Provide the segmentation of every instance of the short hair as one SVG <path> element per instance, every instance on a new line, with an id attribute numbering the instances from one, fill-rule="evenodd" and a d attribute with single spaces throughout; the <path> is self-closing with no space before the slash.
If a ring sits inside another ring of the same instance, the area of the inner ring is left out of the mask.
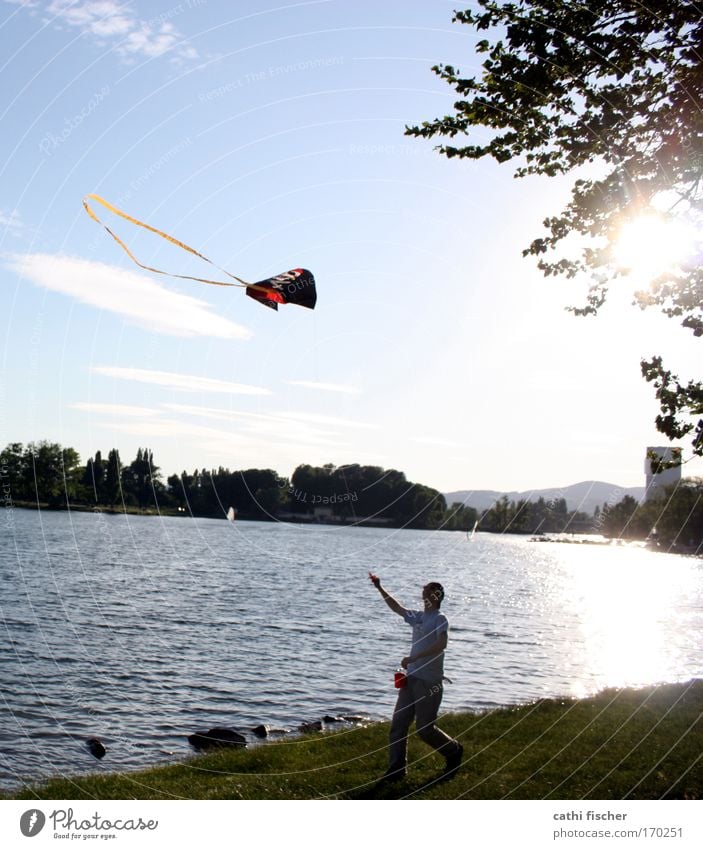
<path id="1" fill-rule="evenodd" d="M 437 582 L 431 582 L 427 584 L 427 587 L 430 591 L 436 598 L 438 607 L 440 606 L 445 594 L 444 589 L 441 583 Z"/>

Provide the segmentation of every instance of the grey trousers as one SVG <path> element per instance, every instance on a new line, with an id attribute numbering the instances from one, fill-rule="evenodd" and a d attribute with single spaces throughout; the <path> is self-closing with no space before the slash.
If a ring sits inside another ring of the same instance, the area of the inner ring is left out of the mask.
<path id="1" fill-rule="evenodd" d="M 392 720 L 389 738 L 390 743 L 389 758 L 389 772 L 400 771 L 404 772 L 407 765 L 407 733 L 414 718 L 418 736 L 446 758 L 456 753 L 459 744 L 435 726 L 443 693 L 442 684 L 431 684 L 413 676 L 408 676 L 406 686 L 400 689 Z"/>

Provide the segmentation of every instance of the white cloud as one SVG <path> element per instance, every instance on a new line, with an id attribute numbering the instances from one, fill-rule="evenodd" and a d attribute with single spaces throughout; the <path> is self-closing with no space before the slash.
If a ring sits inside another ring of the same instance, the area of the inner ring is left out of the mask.
<path id="1" fill-rule="evenodd" d="M 213 456 L 229 457 L 234 449 L 252 456 L 258 453 L 269 464 L 274 456 L 279 457 L 294 457 L 296 453 L 325 449 L 338 449 L 346 445 L 339 433 L 275 415 L 236 411 L 185 404 L 167 403 L 161 405 L 161 410 L 144 407 L 94 402 L 76 402 L 69 407 L 99 416 L 92 425 L 117 432 L 144 437 L 173 438 L 186 441 L 197 440 L 200 452 L 206 449 Z M 127 369 L 114 369 L 95 367 L 92 371 L 111 376 L 145 380 L 171 386 L 187 381 L 202 380 L 186 376 Z M 221 429 L 188 420 L 188 416 L 221 422 L 226 429 Z M 165 410 L 180 415 L 176 418 L 169 418 Z"/>
<path id="2" fill-rule="evenodd" d="M 172 410 L 210 418 L 224 419 L 243 418 L 292 424 L 307 423 L 319 425 L 326 425 L 345 428 L 376 429 L 375 425 L 342 418 L 323 415 L 285 411 L 271 414 L 250 412 L 177 404 L 164 404 L 163 406 Z"/>
<path id="3" fill-rule="evenodd" d="M 70 408 L 86 412 L 95 413 L 99 415 L 113 415 L 124 416 L 130 418 L 147 417 L 149 418 L 160 415 L 161 411 L 153 408 L 141 407 L 127 405 L 90 402 L 79 402 L 69 405 Z"/>
<path id="4" fill-rule="evenodd" d="M 336 435 L 313 431 L 300 427 L 292 431 L 281 423 L 265 422 L 249 422 L 237 429 L 220 429 L 181 419 L 163 418 L 139 418 L 128 415 L 121 417 L 117 411 L 115 418 L 98 421 L 94 425 L 103 429 L 136 436 L 142 439 L 150 437 L 158 438 L 162 443 L 170 438 L 183 441 L 184 451 L 195 455 L 194 445 L 197 445 L 197 455 L 207 454 L 216 458 L 218 463 L 227 462 L 234 452 L 239 456 L 261 457 L 260 461 L 268 466 L 288 466 L 300 452 L 345 447 L 345 443 Z"/>
<path id="5" fill-rule="evenodd" d="M 4 0 L 42 14 L 54 23 L 79 30 L 84 35 L 95 38 L 100 45 L 110 42 L 116 52 L 124 56 L 139 56 L 150 58 L 161 56 L 169 52 L 177 59 L 195 59 L 198 55 L 196 49 L 187 43 L 171 21 L 189 8 L 188 3 L 178 4 L 146 21 L 135 15 L 127 3 L 119 3 L 114 0 L 48 0 L 16 3 L 16 0 Z"/>
<path id="6" fill-rule="evenodd" d="M 91 372 L 114 378 L 156 385 L 171 389 L 182 391 L 228 394 L 263 395 L 271 394 L 269 390 L 260 387 L 216 379 L 184 374 L 125 367 L 93 366 Z"/>
<path id="7" fill-rule="evenodd" d="M 359 395 L 361 390 L 356 387 L 350 385 L 308 381 L 286 381 L 287 385 L 298 386 L 311 389 L 354 395 Z"/>
<path id="8" fill-rule="evenodd" d="M 136 422 L 131 420 L 117 421 L 105 423 L 104 428 L 141 437 L 153 437 L 163 440 L 169 438 L 191 438 L 196 439 L 203 444 L 207 444 L 210 449 L 217 446 L 225 446 L 229 451 L 235 445 L 242 449 L 248 445 L 246 440 L 234 433 L 197 425 L 191 423 L 166 419 L 160 419 L 156 421 L 142 421 Z"/>
<path id="9" fill-rule="evenodd" d="M 337 451 L 349 445 L 344 440 L 344 429 L 375 429 L 375 425 L 344 418 L 310 413 L 285 411 L 271 413 L 255 412 L 179 403 L 163 403 L 163 408 L 177 414 L 221 422 L 234 429 L 240 439 L 247 439 L 250 447 L 260 449 L 263 455 L 284 452 L 294 458 L 295 450 L 307 452 L 332 449 Z"/>
<path id="10" fill-rule="evenodd" d="M 207 419 L 212 419 L 235 424 L 240 434 L 250 434 L 252 441 L 263 445 L 275 442 L 289 445 L 294 444 L 308 448 L 325 446 L 334 447 L 341 445 L 339 432 L 312 426 L 302 421 L 279 415 L 246 412 L 179 404 L 164 404 L 163 406 L 172 411 Z"/>
<path id="11" fill-rule="evenodd" d="M 9 212 L 0 209 L 0 229 L 5 229 L 17 232 L 23 228 L 21 218 L 16 209 Z"/>
<path id="12" fill-rule="evenodd" d="M 137 29 L 130 32 L 120 46 L 119 51 L 132 54 L 142 54 L 149 57 L 158 57 L 170 50 L 179 39 L 178 35 L 173 31 L 163 27 L 160 32 L 155 32 L 147 25 L 142 25 Z"/>
<path id="13" fill-rule="evenodd" d="M 174 403 L 167 403 L 162 406 L 172 411 L 218 420 L 247 419 L 255 421 L 281 421 L 280 417 L 267 414 L 238 411 L 224 409 Z"/>
<path id="14" fill-rule="evenodd" d="M 27 254 L 11 256 L 6 262 L 8 267 L 24 278 L 48 289 L 72 296 L 82 302 L 123 316 L 137 325 L 153 332 L 182 337 L 204 336 L 231 339 L 246 339 L 252 336 L 251 331 L 213 313 L 209 304 L 194 297 L 173 292 L 148 277 L 110 265 L 63 255 Z"/>

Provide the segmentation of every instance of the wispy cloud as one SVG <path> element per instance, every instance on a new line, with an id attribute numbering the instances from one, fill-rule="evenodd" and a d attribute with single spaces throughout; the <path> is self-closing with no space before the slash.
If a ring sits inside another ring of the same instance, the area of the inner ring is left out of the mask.
<path id="1" fill-rule="evenodd" d="M 101 415 L 110 415 L 123 416 L 129 418 L 140 418 L 138 417 L 150 418 L 161 414 L 160 410 L 153 408 L 116 404 L 92 402 L 77 402 L 69 405 L 69 408 Z"/>
<path id="2" fill-rule="evenodd" d="M 200 336 L 233 339 L 247 339 L 253 335 L 250 330 L 213 313 L 210 305 L 194 297 L 173 292 L 146 276 L 106 264 L 64 255 L 37 254 L 11 255 L 6 261 L 7 266 L 21 276 L 36 284 L 73 297 L 82 302 L 123 316 L 137 325 L 151 331 L 167 335 L 186 337 Z"/>
<path id="3" fill-rule="evenodd" d="M 171 411 L 211 419 L 225 421 L 240 420 L 244 420 L 256 422 L 261 421 L 283 421 L 280 417 L 269 414 L 230 410 L 225 409 L 175 403 L 167 403 L 162 406 Z"/>
<path id="4" fill-rule="evenodd" d="M 94 415 L 93 425 L 109 430 L 127 434 L 147 437 L 187 439 L 193 439 L 230 450 L 234 444 L 241 448 L 246 446 L 248 440 L 238 434 L 189 422 L 183 419 L 170 418 L 163 408 L 176 405 L 161 405 L 162 408 L 95 402 L 76 402 L 68 405 L 70 408 Z"/>
<path id="5" fill-rule="evenodd" d="M 181 391 L 227 394 L 262 395 L 271 395 L 270 391 L 261 387 L 193 375 L 125 367 L 94 366 L 89 369 L 93 373 L 118 379 L 150 384 Z"/>
<path id="6" fill-rule="evenodd" d="M 360 394 L 361 390 L 358 388 L 350 385 L 308 381 L 286 381 L 287 385 L 298 386 L 310 389 L 347 394 L 354 395 Z"/>
<path id="7" fill-rule="evenodd" d="M 190 405 L 176 404 L 164 404 L 163 406 L 172 411 L 203 418 L 236 423 L 242 432 L 249 432 L 260 437 L 264 435 L 277 438 L 301 440 L 308 443 L 323 439 L 339 437 L 339 432 L 312 426 L 301 421 L 281 415 L 228 410 Z"/>
<path id="8" fill-rule="evenodd" d="M 233 455 L 259 457 L 267 466 L 284 467 L 297 460 L 300 454 L 338 449 L 346 446 L 339 434 L 261 414 L 236 413 L 224 410 L 188 405 L 162 404 L 162 412 L 148 408 L 85 402 L 80 402 L 70 406 L 95 414 L 94 426 L 142 438 L 154 437 L 162 441 L 169 439 L 183 440 L 188 451 L 192 451 L 191 440 L 197 441 L 199 452 L 216 458 L 219 464 Z M 222 427 L 213 426 L 197 421 L 199 419 L 222 421 Z M 163 409 L 178 414 L 169 416 Z"/>
<path id="9" fill-rule="evenodd" d="M 137 421 L 126 419 L 122 420 L 107 421 L 102 425 L 107 429 L 142 437 L 153 437 L 163 440 L 169 438 L 187 439 L 192 438 L 196 439 L 210 450 L 215 449 L 231 451 L 233 447 L 242 448 L 248 447 L 249 442 L 238 434 L 187 422 L 170 419 L 165 419 Z"/>
<path id="10" fill-rule="evenodd" d="M 15 210 L 8 212 L 0 208 L 0 230 L 4 229 L 9 231 L 18 232 L 24 228 L 19 213 Z"/>
<path id="11" fill-rule="evenodd" d="M 95 39 L 99 45 L 109 44 L 119 54 L 126 57 L 156 58 L 168 53 L 175 59 L 195 59 L 198 55 L 197 51 L 182 35 L 174 25 L 173 20 L 196 5 L 195 3 L 180 3 L 146 20 L 137 16 L 127 3 L 120 3 L 113 0 L 25 0 L 19 3 L 15 0 L 4 0 L 14 5 L 20 5 L 54 24 L 76 29 L 86 36 Z"/>
<path id="12" fill-rule="evenodd" d="M 304 425 L 308 424 L 341 428 L 364 429 L 378 429 L 377 425 L 357 421 L 349 419 L 324 415 L 284 411 L 285 412 L 266 413 L 231 410 L 173 403 L 161 405 L 167 409 L 188 414 L 223 420 L 246 419 L 257 421 L 279 422 L 290 425 Z"/>

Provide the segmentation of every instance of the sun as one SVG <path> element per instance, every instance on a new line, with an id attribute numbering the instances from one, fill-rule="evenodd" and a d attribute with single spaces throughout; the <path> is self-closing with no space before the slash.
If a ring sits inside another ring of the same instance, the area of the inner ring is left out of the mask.
<path id="1" fill-rule="evenodd" d="M 625 223 L 622 227 L 614 245 L 613 256 L 618 266 L 638 279 L 650 279 L 668 271 L 672 271 L 694 253 L 696 245 L 696 232 L 691 225 L 679 219 L 668 218 L 654 213 L 647 213 Z"/>

